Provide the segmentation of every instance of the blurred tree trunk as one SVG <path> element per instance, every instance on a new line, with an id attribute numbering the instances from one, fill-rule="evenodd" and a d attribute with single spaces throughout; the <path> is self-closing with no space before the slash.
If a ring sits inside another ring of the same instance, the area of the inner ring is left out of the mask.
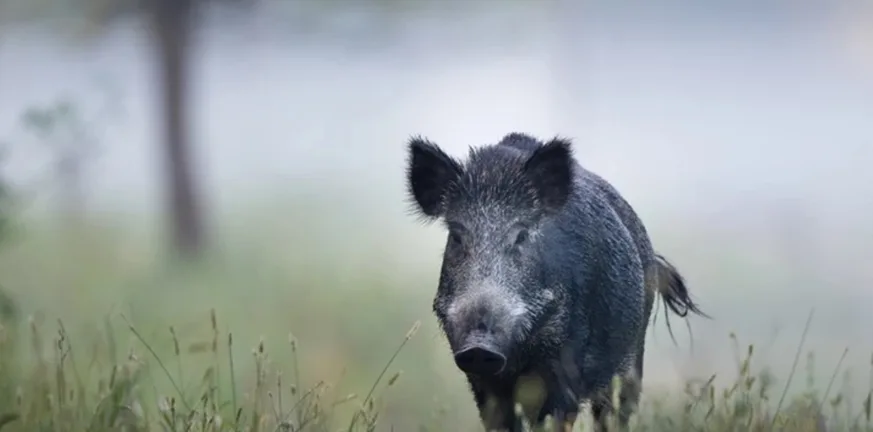
<path id="1" fill-rule="evenodd" d="M 187 78 L 192 18 L 194 0 L 149 0 L 151 17 L 160 68 L 163 90 L 164 143 L 167 190 L 174 251 L 186 258 L 194 258 L 201 254 L 205 246 L 205 236 L 199 197 L 192 169 L 191 151 L 189 143 Z"/>

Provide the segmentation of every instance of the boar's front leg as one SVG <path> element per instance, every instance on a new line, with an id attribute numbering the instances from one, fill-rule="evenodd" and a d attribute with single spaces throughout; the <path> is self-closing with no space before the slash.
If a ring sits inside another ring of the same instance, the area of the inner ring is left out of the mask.
<path id="1" fill-rule="evenodd" d="M 521 431 L 520 425 L 516 425 L 517 421 L 513 412 L 513 406 L 511 397 L 511 393 L 505 394 L 500 394 L 492 389 L 471 382 L 471 387 L 485 432 L 510 432 Z"/>
<path id="2" fill-rule="evenodd" d="M 571 432 L 573 429 L 579 412 L 575 412 L 561 413 L 560 412 L 554 416 L 554 432 Z"/>
<path id="3" fill-rule="evenodd" d="M 516 381 L 514 392 L 514 401 L 521 407 L 521 412 L 532 427 L 544 426 L 547 417 L 551 416 L 553 432 L 568 432 L 573 429 L 579 410 L 579 405 L 574 392 L 561 374 L 546 370 L 547 371 L 530 371 L 520 376 Z M 519 422 L 514 430 L 522 430 Z"/>

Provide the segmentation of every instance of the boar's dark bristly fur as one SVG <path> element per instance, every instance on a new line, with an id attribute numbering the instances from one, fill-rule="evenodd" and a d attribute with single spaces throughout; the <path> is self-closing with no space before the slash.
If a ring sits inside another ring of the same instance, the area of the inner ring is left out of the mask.
<path id="1" fill-rule="evenodd" d="M 576 163 L 568 139 L 555 138 L 545 143 L 522 133 L 510 133 L 496 144 L 471 149 L 464 163 L 447 155 L 436 144 L 417 136 L 408 142 L 407 187 L 419 214 L 429 220 L 442 220 L 448 233 L 433 311 L 448 340 L 458 368 L 466 374 L 486 430 L 520 430 L 521 420 L 514 410 L 515 403 L 522 405 L 523 417 L 540 424 L 548 414 L 566 426 L 573 424 L 582 402 L 590 400 L 596 423 L 603 428 L 607 412 L 615 412 L 607 395 L 613 376 L 621 377 L 619 421 L 624 426 L 638 401 L 641 385 L 645 335 L 655 298 L 659 293 L 665 305 L 679 317 L 691 312 L 705 316 L 691 299 L 683 278 L 669 262 L 655 252 L 643 224 L 631 207 L 607 181 Z"/>

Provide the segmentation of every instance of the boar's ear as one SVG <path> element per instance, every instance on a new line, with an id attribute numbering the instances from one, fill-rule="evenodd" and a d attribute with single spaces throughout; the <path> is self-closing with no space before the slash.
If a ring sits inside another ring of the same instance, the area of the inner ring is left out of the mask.
<path id="1" fill-rule="evenodd" d="M 460 164 L 445 153 L 435 144 L 421 137 L 412 137 L 408 143 L 407 189 L 421 213 L 428 218 L 437 218 L 445 214 L 444 201 L 444 196 L 450 185 L 458 179 L 462 172 L 462 168 Z"/>
<path id="2" fill-rule="evenodd" d="M 526 162 L 524 168 L 524 172 L 536 190 L 541 203 L 547 210 L 552 211 L 560 209 L 567 201 L 571 193 L 573 181 L 573 161 L 570 143 L 567 139 L 555 138 L 535 150 Z"/>

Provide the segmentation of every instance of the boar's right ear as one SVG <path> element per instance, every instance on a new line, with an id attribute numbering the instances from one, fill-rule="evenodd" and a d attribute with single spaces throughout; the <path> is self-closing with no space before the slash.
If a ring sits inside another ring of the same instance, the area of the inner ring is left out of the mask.
<path id="1" fill-rule="evenodd" d="M 524 165 L 524 171 L 529 180 L 536 191 L 541 204 L 549 211 L 555 211 L 563 207 L 571 193 L 573 181 L 573 161 L 571 148 L 568 139 L 555 138 L 536 149 Z"/>
<path id="2" fill-rule="evenodd" d="M 421 137 L 412 137 L 408 143 L 409 154 L 407 170 L 407 185 L 408 191 L 422 214 L 429 218 L 437 218 L 445 214 L 444 197 L 450 185 L 458 179 L 463 171 L 460 164 L 445 153 L 435 144 Z"/>

